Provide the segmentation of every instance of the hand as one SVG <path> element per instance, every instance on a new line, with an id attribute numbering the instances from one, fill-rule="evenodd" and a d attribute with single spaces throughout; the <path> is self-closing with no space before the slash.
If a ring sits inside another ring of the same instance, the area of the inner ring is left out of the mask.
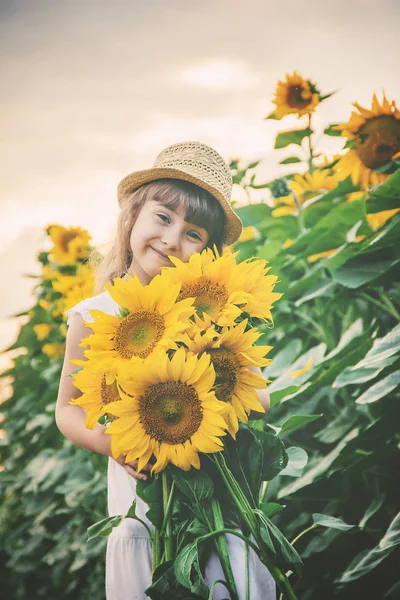
<path id="1" fill-rule="evenodd" d="M 115 459 L 117 463 L 121 465 L 128 473 L 132 477 L 137 480 L 147 480 L 148 476 L 144 473 L 142 471 L 149 472 L 154 465 L 149 463 L 144 466 L 140 474 L 137 470 L 138 460 L 133 461 L 126 463 L 125 461 L 126 457 L 122 454 L 116 459 Z"/>

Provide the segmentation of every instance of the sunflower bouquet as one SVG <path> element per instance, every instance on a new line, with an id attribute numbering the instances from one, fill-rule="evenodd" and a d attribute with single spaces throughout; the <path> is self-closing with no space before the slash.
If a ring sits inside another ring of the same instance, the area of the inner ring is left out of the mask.
<path id="1" fill-rule="evenodd" d="M 137 482 L 136 492 L 150 507 L 147 516 L 153 527 L 150 531 L 153 551 L 153 582 L 145 593 L 152 598 L 212 598 L 214 582 L 209 591 L 203 576 L 202 564 L 213 549 L 218 553 L 225 579 L 224 583 L 233 598 L 238 597 L 224 533 L 230 533 L 244 540 L 246 549 L 252 548 L 273 576 L 284 598 L 296 598 L 285 573 L 288 569 L 299 573 L 301 559 L 270 518 L 282 506 L 264 501 L 266 483 L 287 465 L 287 455 L 281 441 L 262 419 L 264 411 L 257 392 L 268 385 L 259 368 L 269 365 L 270 346 L 260 345 L 262 333 L 258 328 L 271 322 L 271 308 L 281 295 L 273 291 L 277 277 L 269 274 L 266 261 L 250 259 L 237 264 L 235 254 L 207 249 L 200 254 L 194 254 L 187 263 L 171 257 L 174 267 L 166 267 L 144 287 L 137 278 L 117 279 L 106 289 L 121 309 L 115 316 L 91 309 L 93 334 L 84 339 L 86 361 L 75 361 L 81 369 L 73 374 L 75 384 L 83 394 L 70 402 L 86 409 L 86 426 L 92 429 L 100 418 L 105 418 L 114 458 L 125 455 L 127 462 L 138 461 L 138 472 L 150 463 L 152 478 Z M 105 519 L 89 528 L 89 538 L 107 534 L 126 516 L 136 518 L 134 502 L 128 514 Z"/>

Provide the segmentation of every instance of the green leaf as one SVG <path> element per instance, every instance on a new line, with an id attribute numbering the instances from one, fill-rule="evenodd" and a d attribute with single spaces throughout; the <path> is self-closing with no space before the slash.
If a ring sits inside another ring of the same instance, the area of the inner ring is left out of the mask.
<path id="1" fill-rule="evenodd" d="M 297 307 L 315 298 L 322 297 L 333 297 L 334 291 L 336 288 L 336 282 L 329 280 L 320 282 L 310 289 L 309 292 L 300 298 L 295 302 L 295 306 Z"/>
<path id="2" fill-rule="evenodd" d="M 283 400 L 285 400 L 289 399 L 292 394 L 298 391 L 301 387 L 302 386 L 287 386 L 289 387 L 274 392 L 270 392 L 270 406 L 272 407 L 278 404 Z"/>
<path id="3" fill-rule="evenodd" d="M 286 507 L 278 503 L 272 502 L 263 502 L 265 503 L 261 503 L 260 508 L 265 516 L 269 518 L 282 511 L 282 510 Z"/>
<path id="4" fill-rule="evenodd" d="M 274 111 L 269 114 L 269 115 L 264 118 L 265 120 L 269 119 L 276 120 L 280 120 L 276 115 L 275 111 Z"/>
<path id="5" fill-rule="evenodd" d="M 400 169 L 399 169 L 381 184 L 374 189 L 370 194 L 366 204 L 368 213 L 373 213 L 396 208 L 400 208 Z"/>
<path id="6" fill-rule="evenodd" d="M 321 526 L 331 528 L 338 529 L 344 531 L 350 530 L 356 526 L 354 525 L 350 525 L 344 522 L 342 519 L 319 513 L 313 513 L 312 517 L 313 519 L 313 523 Z"/>
<path id="7" fill-rule="evenodd" d="M 385 249 L 378 253 L 365 253 L 349 260 L 342 266 L 333 272 L 333 277 L 335 281 L 344 286 L 351 289 L 356 289 L 376 279 L 389 270 L 397 265 L 400 261 L 400 256 L 393 252 Z"/>
<path id="8" fill-rule="evenodd" d="M 381 338 L 374 340 L 372 347 L 361 361 L 356 364 L 354 368 L 361 369 L 375 367 L 385 361 L 390 357 L 396 354 L 400 351 L 400 325 L 396 325 L 388 334 Z"/>
<path id="9" fill-rule="evenodd" d="M 300 163 L 302 162 L 300 158 L 294 156 L 292 157 L 288 157 L 285 159 L 279 162 L 279 164 L 283 164 L 284 165 L 289 164 Z"/>
<path id="10" fill-rule="evenodd" d="M 176 578 L 180 584 L 187 588 L 191 591 L 204 597 L 208 597 L 209 591 L 204 579 L 201 571 L 198 552 L 197 541 L 193 543 L 186 545 L 179 553 L 175 560 L 174 567 L 174 571 Z"/>
<path id="11" fill-rule="evenodd" d="M 391 373 L 383 379 L 377 382 L 370 387 L 362 394 L 357 398 L 356 403 L 359 404 L 370 404 L 377 401 L 386 396 L 392 391 L 396 389 L 400 384 L 400 370 L 395 372 Z"/>
<path id="12" fill-rule="evenodd" d="M 332 210 L 319 220 L 311 230 L 300 235 L 288 249 L 292 255 L 306 257 L 322 251 L 333 249 L 348 243 L 347 242 L 347 234 L 357 221 L 365 221 L 366 217 L 365 212 L 365 200 L 358 200 L 350 203 L 342 203 L 333 207 Z"/>
<path id="13" fill-rule="evenodd" d="M 174 560 L 169 560 L 159 565 L 153 574 L 152 583 L 145 591 L 146 596 L 154 600 L 163 600 L 173 593 L 175 598 L 180 598 L 179 590 L 182 590 L 176 579 L 174 571 Z"/>
<path id="14" fill-rule="evenodd" d="M 326 350 L 326 344 L 320 344 L 311 348 L 299 357 L 291 364 L 288 362 L 285 366 L 285 371 L 274 381 L 268 387 L 270 394 L 280 390 L 284 390 L 291 387 L 295 382 L 299 388 L 312 374 L 312 369 L 309 370 L 302 375 L 295 377 L 291 377 L 291 374 L 296 371 L 301 370 L 311 359 L 312 361 L 313 368 L 321 362 Z M 268 373 L 266 369 L 265 373 Z"/>
<path id="15" fill-rule="evenodd" d="M 352 367 L 348 367 L 338 376 L 333 385 L 339 388 L 349 384 L 362 383 L 374 378 L 384 369 L 394 363 L 397 359 L 397 355 L 400 350 L 400 325 L 398 325 L 385 336 L 375 340 L 372 346 L 363 359 Z"/>
<path id="16" fill-rule="evenodd" d="M 280 436 L 291 431 L 292 432 L 301 427 L 320 418 L 323 414 L 313 414 L 309 415 L 293 415 L 286 420 L 282 425 L 280 431 Z"/>
<path id="17" fill-rule="evenodd" d="M 280 555 L 287 567 L 291 567 L 297 574 L 301 573 L 302 560 L 295 549 L 277 527 L 270 519 L 265 518 L 265 523 L 268 528 L 278 555 Z"/>
<path id="18" fill-rule="evenodd" d="M 302 341 L 297 338 L 290 340 L 279 352 L 275 353 L 272 365 L 264 369 L 263 373 L 268 379 L 277 377 L 281 374 L 283 369 L 286 369 L 288 364 L 292 364 L 297 357 L 300 353 L 302 349 Z M 265 344 L 268 342 L 265 340 Z"/>
<path id="19" fill-rule="evenodd" d="M 380 509 L 383 504 L 385 500 L 385 496 L 382 492 L 378 492 L 377 496 L 373 497 L 371 502 L 367 508 L 362 518 L 359 523 L 360 530 L 364 528 L 372 516 Z"/>
<path id="20" fill-rule="evenodd" d="M 113 528 L 118 526 L 124 518 L 124 515 L 116 515 L 118 516 L 107 517 L 87 528 L 87 541 L 90 541 L 98 537 L 107 536 L 110 534 Z"/>
<path id="21" fill-rule="evenodd" d="M 283 148 L 291 144 L 301 145 L 302 140 L 306 137 L 311 135 L 314 132 L 308 127 L 304 129 L 298 130 L 285 131 L 277 135 L 275 142 L 274 148 L 279 149 Z"/>
<path id="22" fill-rule="evenodd" d="M 331 124 L 326 128 L 324 129 L 324 133 L 327 135 L 336 137 L 341 136 L 341 131 L 334 129 L 334 126 L 339 124 Z"/>
<path id="23" fill-rule="evenodd" d="M 248 226 L 252 226 L 262 221 L 270 216 L 271 210 L 265 203 L 260 203 L 258 204 L 253 204 L 238 208 L 236 211 L 238 215 L 242 221 L 244 227 Z"/>
<path id="24" fill-rule="evenodd" d="M 339 579 L 338 583 L 350 583 L 363 576 L 367 575 L 370 571 L 374 569 L 386 558 L 391 554 L 400 543 L 400 513 L 398 513 L 390 524 L 388 529 L 378 545 L 369 551 L 360 553 L 351 563 Z"/>
<path id="25" fill-rule="evenodd" d="M 264 452 L 262 444 L 252 430 L 244 427 L 239 429 L 236 436 L 236 451 L 239 463 L 239 466 L 245 487 L 248 487 L 255 506 L 257 500 L 261 483 L 261 476 L 263 468 L 263 458 Z"/>
<path id="26" fill-rule="evenodd" d="M 262 444 L 263 453 L 262 478 L 263 481 L 270 481 L 275 477 L 286 467 L 288 460 L 288 456 L 283 443 L 277 436 L 269 432 L 253 430 L 255 436 L 259 439 Z"/>
<path id="27" fill-rule="evenodd" d="M 286 449 L 288 456 L 288 464 L 279 474 L 292 477 L 297 477 L 301 476 L 306 465 L 308 461 L 308 457 L 307 453 L 304 449 L 297 447 L 290 447 Z"/>
<path id="28" fill-rule="evenodd" d="M 341 372 L 332 385 L 333 388 L 341 388 L 348 385 L 364 383 L 377 377 L 381 371 L 394 363 L 397 359 L 397 357 L 393 357 L 387 360 L 383 363 L 374 367 L 368 368 L 360 368 L 356 365 L 347 368 Z"/>
<path id="29" fill-rule="evenodd" d="M 199 503 L 209 498 L 211 498 L 214 492 L 214 487 L 212 479 L 207 473 L 193 469 L 187 471 L 183 471 L 177 467 L 171 466 L 171 472 L 175 484 L 182 493 L 194 504 Z"/>
<path id="30" fill-rule="evenodd" d="M 347 444 L 352 440 L 357 437 L 359 433 L 359 429 L 356 427 L 351 430 L 337 445 L 331 452 L 319 459 L 317 463 L 315 464 L 298 479 L 297 479 L 292 483 L 280 489 L 277 495 L 278 499 L 283 498 L 294 493 L 299 490 L 311 484 L 322 477 L 330 467 L 335 460 L 340 456 L 341 452 L 345 449 Z"/>

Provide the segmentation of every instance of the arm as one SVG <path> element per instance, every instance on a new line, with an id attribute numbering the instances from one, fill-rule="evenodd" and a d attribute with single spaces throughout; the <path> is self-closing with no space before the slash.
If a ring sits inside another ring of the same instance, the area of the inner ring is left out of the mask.
<path id="1" fill-rule="evenodd" d="M 84 349 L 79 346 L 82 339 L 94 332 L 85 326 L 79 313 L 74 313 L 71 317 L 70 325 L 67 333 L 65 354 L 56 406 L 55 419 L 58 428 L 63 435 L 77 445 L 88 450 L 91 450 L 112 458 L 111 445 L 111 436 L 105 433 L 106 427 L 98 423 L 93 430 L 87 429 L 85 425 L 86 412 L 81 407 L 68 404 L 71 399 L 79 397 L 82 393 L 73 384 L 71 373 L 77 369 L 76 365 L 72 364 L 70 360 L 86 360 Z M 146 474 L 136 472 L 137 461 L 125 463 L 125 457 L 121 454 L 116 460 L 134 479 L 147 479 Z M 143 468 L 149 470 L 151 465 Z"/>
<path id="2" fill-rule="evenodd" d="M 111 456 L 111 438 L 105 434 L 105 427 L 99 424 L 92 430 L 87 429 L 84 424 L 86 413 L 81 407 L 70 405 L 69 401 L 82 395 L 80 391 L 73 384 L 71 373 L 78 368 L 69 361 L 76 359 L 85 360 L 84 349 L 79 347 L 79 343 L 93 331 L 87 328 L 78 313 L 74 313 L 71 317 L 71 322 L 67 333 L 65 357 L 60 380 L 55 416 L 57 426 L 63 435 L 80 447 L 100 453 L 107 456 Z"/>

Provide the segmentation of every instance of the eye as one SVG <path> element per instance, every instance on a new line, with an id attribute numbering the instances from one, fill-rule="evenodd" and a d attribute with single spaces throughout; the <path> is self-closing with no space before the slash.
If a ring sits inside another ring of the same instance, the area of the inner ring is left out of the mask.
<path id="1" fill-rule="evenodd" d="M 202 241 L 201 237 L 198 233 L 194 231 L 189 231 L 188 234 L 193 239 L 197 241 Z"/>
<path id="2" fill-rule="evenodd" d="M 169 223 L 169 219 L 167 215 L 161 213 L 157 213 L 157 217 L 158 217 L 164 222 Z"/>

